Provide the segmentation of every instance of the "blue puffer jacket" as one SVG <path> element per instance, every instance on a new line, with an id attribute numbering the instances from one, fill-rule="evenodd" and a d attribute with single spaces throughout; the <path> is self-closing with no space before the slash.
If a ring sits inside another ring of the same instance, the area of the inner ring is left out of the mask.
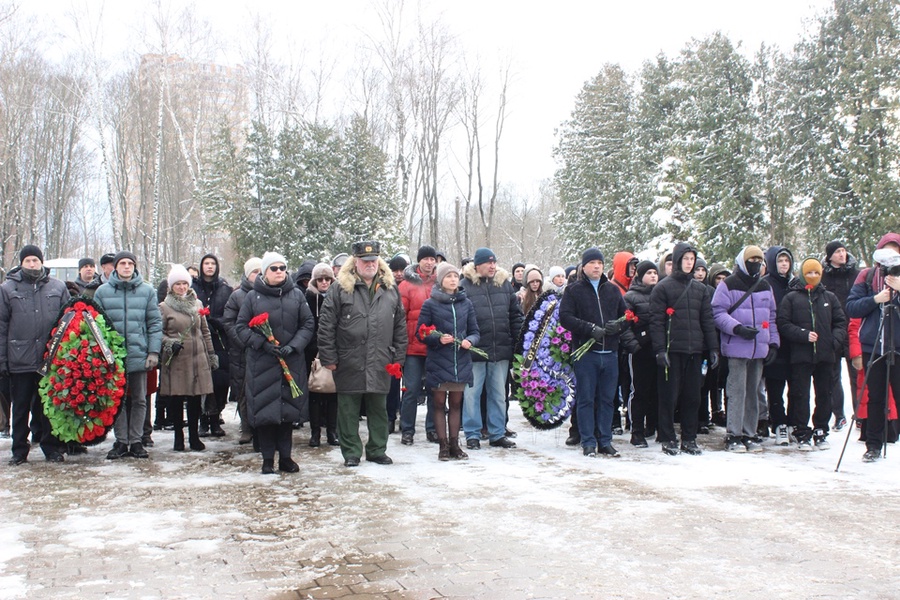
<path id="1" fill-rule="evenodd" d="M 756 279 L 747 274 L 743 260 L 739 258 L 735 273 L 728 277 L 717 287 L 712 300 L 712 310 L 716 326 L 721 333 L 721 351 L 724 356 L 733 358 L 754 359 L 766 358 L 770 346 L 780 347 L 780 339 L 777 327 L 777 307 L 773 293 L 767 281 L 761 281 L 753 292 L 729 315 L 728 310 L 735 303 L 756 283 Z M 738 325 L 756 328 L 758 332 L 754 339 L 748 340 L 733 333 Z"/>
<path id="2" fill-rule="evenodd" d="M 104 309 L 113 327 L 125 338 L 126 352 L 126 373 L 146 372 L 145 364 L 148 354 L 160 352 L 162 337 L 162 320 L 158 305 L 156 290 L 144 281 L 137 271 L 129 281 L 122 281 L 114 270 L 110 275 L 109 281 L 98 288 L 93 298 Z"/>
<path id="3" fill-rule="evenodd" d="M 0 368 L 5 368 L 11 373 L 29 373 L 37 371 L 43 362 L 43 357 L 51 331 L 56 324 L 61 309 L 69 299 L 70 295 L 64 283 L 49 276 L 49 270 L 44 267 L 42 276 L 35 281 L 27 279 L 19 267 L 10 271 L 5 282 L 0 287 Z"/>
<path id="4" fill-rule="evenodd" d="M 474 307 L 462 289 L 451 295 L 444 291 L 436 284 L 432 289 L 430 298 L 423 303 L 416 326 L 416 337 L 425 343 L 428 348 L 426 359 L 426 385 L 428 389 L 436 389 L 440 384 L 451 382 L 473 384 L 472 365 L 472 353 L 453 344 L 441 344 L 439 335 L 431 335 L 423 339 L 417 335 L 421 326 L 435 326 L 439 332 L 452 335 L 459 340 L 468 339 L 474 347 L 479 343 L 480 336 Z"/>

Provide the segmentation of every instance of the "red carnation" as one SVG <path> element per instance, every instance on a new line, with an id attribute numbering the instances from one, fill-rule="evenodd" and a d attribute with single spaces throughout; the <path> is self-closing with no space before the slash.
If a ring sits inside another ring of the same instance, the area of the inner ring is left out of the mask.
<path id="1" fill-rule="evenodd" d="M 634 311 L 628 309 L 627 311 L 626 309 L 624 316 L 626 320 L 627 321 L 638 322 L 638 318 L 634 312 Z"/>
<path id="2" fill-rule="evenodd" d="M 763 329 L 769 329 L 769 322 L 767 321 L 763 321 L 761 325 Z"/>
<path id="3" fill-rule="evenodd" d="M 806 290 L 808 291 L 812 291 L 814 288 L 814 286 L 810 284 L 807 284 L 805 287 Z"/>
<path id="4" fill-rule="evenodd" d="M 400 363 L 389 363 L 385 368 L 388 373 L 394 378 L 399 379 L 402 377 L 402 369 Z"/>
<path id="5" fill-rule="evenodd" d="M 670 307 L 666 309 L 666 313 L 668 316 L 672 316 L 675 312 L 675 309 L 671 307 Z"/>
<path id="6" fill-rule="evenodd" d="M 267 322 L 269 318 L 269 313 L 265 312 L 254 317 L 249 321 L 248 326 L 252 328 L 260 326 Z"/>
<path id="7" fill-rule="evenodd" d="M 198 310 L 198 314 L 201 316 L 206 317 L 210 315 L 210 309 L 207 307 L 203 307 Z"/>

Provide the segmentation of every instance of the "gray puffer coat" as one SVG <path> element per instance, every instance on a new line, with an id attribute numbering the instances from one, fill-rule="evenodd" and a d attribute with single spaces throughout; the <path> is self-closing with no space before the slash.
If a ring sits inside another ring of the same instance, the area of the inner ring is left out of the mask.
<path id="1" fill-rule="evenodd" d="M 268 286 L 260 275 L 242 303 L 235 326 L 237 335 L 245 348 L 245 388 L 249 421 L 252 427 L 308 421 L 307 380 L 304 352 L 314 333 L 314 320 L 303 292 L 289 276 L 279 286 Z M 270 343 L 258 329 L 249 327 L 249 321 L 263 313 L 268 313 L 271 329 L 280 346 L 290 346 L 294 351 L 285 359 L 292 377 L 302 392 L 301 397 L 294 398 L 278 358 L 266 350 L 266 345 Z"/>
<path id="2" fill-rule="evenodd" d="M 57 321 L 60 311 L 69 299 L 70 295 L 64 283 L 49 276 L 49 269 L 43 267 L 43 274 L 36 280 L 28 279 L 19 267 L 10 271 L 5 282 L 0 287 L 0 369 L 5 369 L 12 373 L 28 373 L 37 371 L 43 363 L 43 357 L 50 334 Z"/>
<path id="3" fill-rule="evenodd" d="M 322 366 L 338 365 L 334 376 L 337 394 L 356 394 L 365 393 L 388 394 L 391 384 L 391 377 L 384 368 L 391 363 L 404 363 L 408 344 L 405 314 L 393 276 L 385 261 L 378 259 L 377 285 L 373 295 L 355 270 L 355 260 L 351 257 L 343 266 L 327 294 L 320 313 L 318 336 L 319 356 Z"/>

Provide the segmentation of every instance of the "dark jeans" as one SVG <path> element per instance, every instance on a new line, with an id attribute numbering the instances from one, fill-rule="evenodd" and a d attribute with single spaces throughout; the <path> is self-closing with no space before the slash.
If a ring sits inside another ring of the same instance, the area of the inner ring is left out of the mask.
<path id="1" fill-rule="evenodd" d="M 396 421 L 400 407 L 401 393 L 401 380 L 393 377 L 391 380 L 391 387 L 386 399 L 388 419 L 390 423 Z"/>
<path id="2" fill-rule="evenodd" d="M 416 416 L 418 403 L 421 394 L 426 393 L 429 397 L 431 392 L 424 392 L 425 356 L 407 355 L 403 371 L 403 380 L 406 390 L 403 394 L 400 407 L 400 427 L 402 432 L 410 432 L 415 433 Z M 434 431 L 433 416 L 433 406 L 430 398 L 426 398 L 426 418 L 425 425 L 426 431 Z"/>
<path id="3" fill-rule="evenodd" d="M 812 431 L 809 425 L 810 417 L 810 393 L 811 379 L 815 390 L 815 410 L 812 416 L 813 428 L 828 431 L 831 414 L 832 373 L 833 363 L 796 363 L 791 365 L 791 376 L 789 394 L 788 420 L 794 429 L 794 435 L 800 441 L 805 441 L 810 439 Z"/>
<path id="4" fill-rule="evenodd" d="M 605 353 L 589 352 L 574 365 L 577 384 L 576 389 L 576 404 L 577 418 L 582 447 L 592 449 L 610 445 L 612 440 L 612 414 L 614 406 L 614 398 L 619 379 L 618 372 L 618 354 L 613 352 Z"/>
<path id="5" fill-rule="evenodd" d="M 664 443 L 677 441 L 675 430 L 675 410 L 680 397 L 681 403 L 681 432 L 682 442 L 695 440 L 698 428 L 697 418 L 702 380 L 701 370 L 702 354 L 669 353 L 670 366 L 667 375 L 665 367 L 657 367 L 659 394 L 659 412 L 658 421 L 660 442 Z"/>
<path id="6" fill-rule="evenodd" d="M 44 413 L 40 404 L 36 400 L 38 396 L 38 386 L 41 376 L 36 373 L 10 374 L 10 386 L 12 421 L 12 456 L 28 457 L 30 446 L 28 439 L 30 433 L 29 422 L 29 413 L 34 412 L 33 416 L 41 423 L 40 446 L 45 456 L 58 452 L 64 452 L 66 446 L 51 434 L 51 426 Z"/>

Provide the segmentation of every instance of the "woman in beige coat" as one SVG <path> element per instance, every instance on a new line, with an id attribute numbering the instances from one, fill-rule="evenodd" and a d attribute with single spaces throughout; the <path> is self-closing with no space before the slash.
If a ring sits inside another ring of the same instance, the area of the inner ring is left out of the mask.
<path id="1" fill-rule="evenodd" d="M 161 361 L 159 394 L 169 398 L 169 409 L 174 425 L 174 451 L 184 451 L 183 415 L 185 402 L 187 406 L 189 449 L 199 451 L 206 448 L 199 438 L 198 428 L 201 411 L 201 395 L 213 393 L 212 372 L 218 366 L 218 358 L 214 351 L 206 319 L 201 311 L 203 307 L 190 286 L 191 277 L 183 266 L 174 264 L 168 276 L 169 291 L 164 301 L 159 305 L 163 323 L 163 340 Z"/>

